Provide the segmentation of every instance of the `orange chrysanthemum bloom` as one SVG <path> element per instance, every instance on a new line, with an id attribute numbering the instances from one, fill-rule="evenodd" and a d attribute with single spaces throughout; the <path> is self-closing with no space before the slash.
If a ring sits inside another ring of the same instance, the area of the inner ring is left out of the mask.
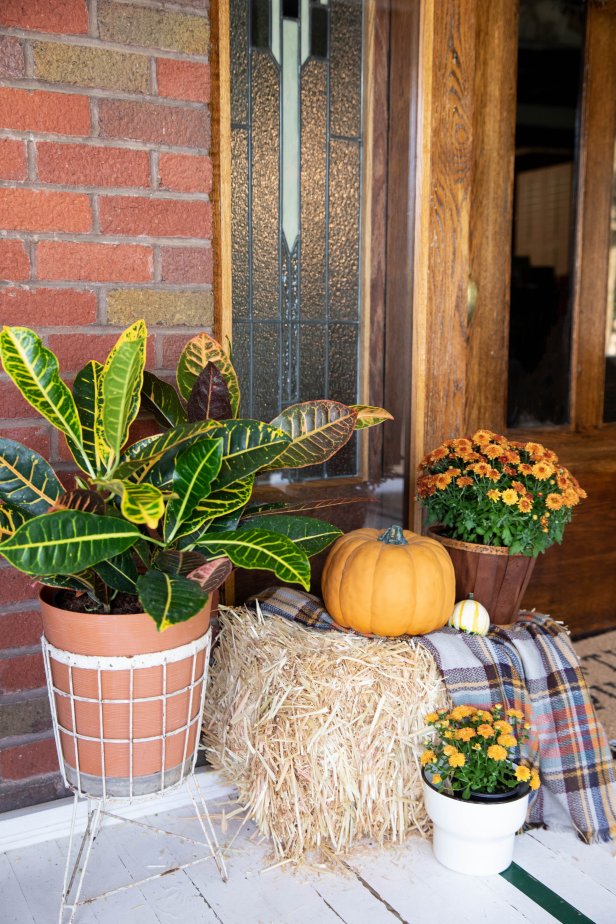
<path id="1" fill-rule="evenodd" d="M 480 476 L 487 476 L 490 471 L 490 466 L 485 462 L 480 461 L 472 465 L 471 468 L 474 472 Z"/>
<path id="2" fill-rule="evenodd" d="M 568 476 L 561 472 L 557 476 L 557 485 L 561 490 L 565 490 L 571 486 L 571 483 Z"/>
<path id="3" fill-rule="evenodd" d="M 502 453 L 502 448 L 500 445 L 492 443 L 483 448 L 483 452 L 488 458 L 493 459 L 499 457 Z"/>
<path id="4" fill-rule="evenodd" d="M 543 461 L 538 461 L 532 467 L 532 473 L 539 481 L 547 480 L 554 472 L 554 466 L 550 463 Z"/>
<path id="5" fill-rule="evenodd" d="M 462 452 L 468 452 L 472 451 L 472 444 L 470 440 L 466 438 L 459 438 L 451 441 L 450 445 L 459 453 Z"/>
<path id="6" fill-rule="evenodd" d="M 451 745 L 446 745 L 443 749 L 443 753 L 448 757 L 458 752 L 458 750 L 455 746 Z"/>
<path id="7" fill-rule="evenodd" d="M 524 448 L 530 455 L 533 460 L 537 461 L 545 457 L 545 447 L 541 444 L 534 442 L 529 442 L 525 444 Z"/>
<path id="8" fill-rule="evenodd" d="M 460 475 L 461 473 L 461 469 L 457 467 L 451 467 L 451 466 L 446 470 L 445 474 L 446 474 L 452 477 L 452 478 Z"/>
<path id="9" fill-rule="evenodd" d="M 519 499 L 518 505 L 518 509 L 523 513 L 527 513 L 531 511 L 533 505 L 531 500 L 527 495 Z"/>
<path id="10" fill-rule="evenodd" d="M 515 774 L 517 780 L 521 782 L 526 782 L 530 779 L 531 773 L 530 769 L 524 765 L 520 765 L 516 767 Z"/>
<path id="11" fill-rule="evenodd" d="M 436 754 L 431 750 L 425 750 L 422 755 L 420 759 L 422 766 L 426 766 L 426 765 L 435 761 L 436 759 Z"/>
<path id="12" fill-rule="evenodd" d="M 524 714 L 521 710 L 513 708 L 509 708 L 506 712 L 507 716 L 515 718 L 520 719 L 520 720 L 524 718 Z"/>
<path id="13" fill-rule="evenodd" d="M 562 497 L 564 505 L 568 507 L 572 507 L 576 506 L 579 502 L 579 498 L 577 492 L 572 488 L 568 488 L 564 493 Z"/>
<path id="14" fill-rule="evenodd" d="M 558 456 L 554 451 L 550 450 L 544 449 L 544 454 L 543 458 L 548 462 L 555 464 L 558 462 Z"/>
<path id="15" fill-rule="evenodd" d="M 521 482 L 516 480 L 516 481 L 512 482 L 512 488 L 517 491 L 520 495 L 524 495 L 526 492 L 526 488 Z"/>
<path id="16" fill-rule="evenodd" d="M 501 500 L 508 506 L 512 506 L 518 503 L 519 497 L 516 491 L 510 488 L 503 491 L 501 496 Z"/>
<path id="17" fill-rule="evenodd" d="M 449 714 L 447 718 L 457 721 L 463 720 L 473 714 L 475 710 L 474 707 L 465 704 L 461 704 L 454 707 Z"/>
<path id="18" fill-rule="evenodd" d="M 493 719 L 491 712 L 481 709 L 476 710 L 476 718 L 480 719 L 480 720 L 485 722 L 492 723 Z"/>
<path id="19" fill-rule="evenodd" d="M 483 446 L 491 442 L 495 434 L 488 430 L 480 429 L 473 434 L 472 439 L 473 443 L 478 445 Z"/>
<path id="20" fill-rule="evenodd" d="M 495 733 L 494 726 L 487 724 L 483 724 L 477 727 L 477 734 L 484 738 L 489 738 L 494 737 Z"/>
<path id="21" fill-rule="evenodd" d="M 498 729 L 502 734 L 511 734 L 513 730 L 511 724 L 502 719 L 494 722 L 494 727 Z"/>
<path id="22" fill-rule="evenodd" d="M 448 474 L 442 473 L 435 476 L 435 485 L 438 490 L 443 490 L 447 488 L 451 482 L 452 478 Z"/>
<path id="23" fill-rule="evenodd" d="M 519 471 L 521 474 L 528 475 L 532 474 L 533 471 L 532 466 L 527 463 L 521 463 L 519 466 Z"/>
<path id="24" fill-rule="evenodd" d="M 496 489 L 491 489 L 487 491 L 487 497 L 494 502 L 498 501 L 500 498 L 500 491 Z"/>
<path id="25" fill-rule="evenodd" d="M 537 790 L 540 785 L 540 780 L 539 775 L 537 771 L 533 769 L 531 772 L 529 783 L 531 790 Z"/>
<path id="26" fill-rule="evenodd" d="M 507 734 L 503 734 L 498 737 L 497 741 L 502 747 L 509 748 L 517 746 L 517 740 L 514 735 Z"/>
<path id="27" fill-rule="evenodd" d="M 432 776 L 432 783 L 436 785 L 442 782 L 442 777 L 441 775 L 437 773 Z"/>
<path id="28" fill-rule="evenodd" d="M 455 752 L 457 753 L 451 755 L 448 760 L 449 765 L 453 767 L 462 767 L 466 764 L 465 755 L 459 752 Z"/>
<path id="29" fill-rule="evenodd" d="M 439 719 L 438 713 L 434 712 L 429 712 L 424 718 L 424 722 L 427 724 L 432 724 Z"/>
<path id="30" fill-rule="evenodd" d="M 563 505 L 563 499 L 561 495 L 553 493 L 549 493 L 546 498 L 546 506 L 551 510 L 555 511 L 561 509 Z"/>
<path id="31" fill-rule="evenodd" d="M 461 476 L 456 479 L 456 483 L 459 487 L 463 488 L 467 486 L 471 486 L 473 483 L 473 479 L 468 476 Z"/>
<path id="32" fill-rule="evenodd" d="M 456 739 L 462 741 L 467 742 L 476 736 L 475 730 L 469 727 L 464 728 L 460 729 L 456 732 Z"/>
<path id="33" fill-rule="evenodd" d="M 501 761 L 507 759 L 507 752 L 506 748 L 501 745 L 497 744 L 493 744 L 488 748 L 487 752 L 487 756 L 492 759 L 496 761 Z"/>
<path id="34" fill-rule="evenodd" d="M 498 481 L 500 478 L 500 474 L 497 469 L 492 468 L 489 472 L 488 474 L 488 478 L 494 482 Z"/>
<path id="35" fill-rule="evenodd" d="M 448 450 L 443 446 L 441 446 L 431 452 L 429 456 L 430 461 L 438 461 L 444 458 L 448 455 Z"/>

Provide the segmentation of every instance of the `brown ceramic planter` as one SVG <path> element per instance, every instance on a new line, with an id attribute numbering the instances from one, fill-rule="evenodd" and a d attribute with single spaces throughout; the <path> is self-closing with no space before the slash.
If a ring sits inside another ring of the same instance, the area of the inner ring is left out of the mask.
<path id="1" fill-rule="evenodd" d="M 443 534 L 443 527 L 436 525 L 428 528 L 428 535 L 445 546 L 453 562 L 456 578 L 456 601 L 467 599 L 470 594 L 487 608 L 492 624 L 505 625 L 514 621 L 534 569 L 536 558 L 530 556 L 510 555 L 507 547 L 496 547 L 474 544 L 452 539 Z"/>
<path id="2" fill-rule="evenodd" d="M 187 731 L 177 731 L 197 717 L 201 702 L 202 682 L 189 689 L 194 677 L 202 677 L 207 648 L 197 654 L 195 663 L 192 655 L 168 664 L 165 672 L 161 665 L 134 669 L 131 695 L 131 669 L 101 670 L 99 695 L 99 671 L 79 666 L 70 667 L 51 656 L 50 665 L 54 687 L 58 690 L 54 696 L 60 731 L 60 743 L 68 781 L 76 784 L 77 770 L 93 796 L 101 793 L 103 774 L 108 795 L 126 796 L 131 770 L 134 783 L 130 793 L 143 794 L 171 784 L 183 776 L 197 746 L 200 722 L 195 720 Z M 85 614 L 62 610 L 52 605 L 53 591 L 44 587 L 40 599 L 45 639 L 54 647 L 73 654 L 100 657 L 131 657 L 177 649 L 204 636 L 210 624 L 210 604 L 194 618 L 159 632 L 148 614 L 116 615 Z M 160 697 L 151 701 L 137 702 L 145 697 Z M 164 768 L 162 738 L 165 734 Z M 85 738 L 74 739 L 73 731 Z M 105 742 L 101 746 L 101 724 Z"/>

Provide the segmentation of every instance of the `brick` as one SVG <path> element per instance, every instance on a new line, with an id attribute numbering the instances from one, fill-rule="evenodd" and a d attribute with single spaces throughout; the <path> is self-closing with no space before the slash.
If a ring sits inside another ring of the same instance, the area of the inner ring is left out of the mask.
<path id="1" fill-rule="evenodd" d="M 24 611 L 9 613 L 0 616 L 0 650 L 37 646 L 42 633 L 42 623 L 39 609 L 32 609 Z"/>
<path id="2" fill-rule="evenodd" d="M 176 370 L 179 358 L 189 340 L 200 332 L 205 325 L 201 325 L 193 332 L 188 331 L 184 334 L 165 334 L 163 338 L 162 353 L 162 368 L 167 369 Z"/>
<path id="3" fill-rule="evenodd" d="M 99 34 L 102 39 L 115 42 L 164 49 L 198 55 L 206 55 L 209 50 L 209 23 L 207 19 L 189 14 L 161 11 L 132 5 L 109 2 L 103 2 L 98 5 Z"/>
<path id="4" fill-rule="evenodd" d="M 186 248 L 182 247 L 165 247 L 161 249 L 162 265 L 162 281 L 172 283 L 212 284 L 212 249 L 203 247 Z"/>
<path id="5" fill-rule="evenodd" d="M 199 63 L 160 58 L 156 61 L 157 73 L 158 96 L 208 103 L 210 102 L 211 82 L 210 65 Z"/>
<path id="6" fill-rule="evenodd" d="M 6 130 L 56 133 L 69 135 L 86 136 L 90 134 L 90 114 L 88 98 L 80 95 L 50 92 L 39 90 L 34 91 L 3 87 L 0 90 L 0 125 Z"/>
<path id="7" fill-rule="evenodd" d="M 89 360 L 95 360 L 104 363 L 111 349 L 117 340 L 118 334 L 114 333 L 102 334 L 96 334 L 81 332 L 73 332 L 65 334 L 54 334 L 49 336 L 48 341 L 49 348 L 55 353 L 58 358 L 62 372 L 80 370 Z"/>
<path id="8" fill-rule="evenodd" d="M 85 363 L 93 359 L 103 363 L 120 335 L 120 331 L 111 333 L 97 334 L 81 332 L 76 332 L 64 334 L 53 334 L 48 337 L 48 345 L 57 356 L 63 372 L 77 371 L 83 367 Z M 146 352 L 148 367 L 153 364 L 153 337 L 148 337 Z M 138 312 L 132 320 L 136 320 L 142 316 Z M 127 290 L 129 294 L 133 290 Z"/>
<path id="9" fill-rule="evenodd" d="M 25 65 L 23 51 L 21 43 L 17 38 L 10 36 L 0 36 L 0 77 L 7 78 L 18 78 L 24 76 L 25 70 Z"/>
<path id="10" fill-rule="evenodd" d="M 25 743 L 16 747 L 0 750 L 0 776 L 5 780 L 17 780 L 52 772 L 58 768 L 57 754 L 54 737 L 50 736 L 41 740 Z"/>
<path id="11" fill-rule="evenodd" d="M 13 736 L 18 737 L 30 734 L 39 734 L 51 730 L 51 716 L 48 698 L 45 690 L 33 696 L 31 695 L 26 699 L 19 699 L 15 701 L 0 702 L 0 727 L 3 731 L 5 737 Z M 39 638 L 41 633 L 39 626 Z"/>
<path id="12" fill-rule="evenodd" d="M 0 608 L 9 605 L 26 601 L 37 601 L 39 586 L 33 577 L 22 573 L 7 564 L 3 567 L 0 567 Z"/>
<path id="13" fill-rule="evenodd" d="M 47 231 L 86 232 L 90 230 L 92 225 L 91 205 L 87 195 L 62 192 L 37 190 L 21 188 L 0 189 L 0 226 L 6 229 L 33 231 Z"/>
<path id="14" fill-rule="evenodd" d="M 2 139 L 0 142 L 0 178 L 7 180 L 15 180 L 20 181 L 26 179 L 27 175 L 26 150 L 25 142 L 7 139 Z"/>
<path id="15" fill-rule="evenodd" d="M 33 327 L 67 325 L 73 326 L 95 323 L 97 314 L 97 301 L 94 292 L 68 289 L 58 289 L 9 287 L 0 289 L 0 316 L 5 324 Z"/>
<path id="16" fill-rule="evenodd" d="M 173 153 L 161 153 L 159 157 L 159 176 L 160 186 L 165 189 L 187 192 L 211 193 L 212 185 L 212 163 L 209 157 L 202 155 L 179 154 Z"/>
<path id="17" fill-rule="evenodd" d="M 68 793 L 64 785 L 60 771 L 51 774 L 43 775 L 20 781 L 0 782 L 0 813 L 21 808 L 29 808 L 34 805 L 66 797 Z"/>
<path id="18" fill-rule="evenodd" d="M 15 281 L 27 279 L 30 274 L 30 263 L 23 241 L 5 239 L 0 241 L 0 279 L 11 281 Z M 2 319 L 3 323 L 10 323 L 5 319 L 2 314 Z"/>
<path id="19" fill-rule="evenodd" d="M 36 418 L 39 416 L 35 409 L 23 398 L 13 383 L 9 380 L 7 376 L 3 376 L 0 380 L 0 419 Z M 0 606 L 2 603 L 2 594 L 0 589 Z"/>
<path id="20" fill-rule="evenodd" d="M 88 30 L 88 20 L 86 6 L 86 0 L 4 0 L 0 6 L 0 25 L 4 26 L 57 33 L 76 34 L 85 34 Z"/>
<path id="21" fill-rule="evenodd" d="M 210 140 L 210 122 L 209 111 L 205 109 L 187 109 L 137 101 L 99 100 L 99 120 L 101 137 L 127 139 L 174 146 L 209 148 Z"/>
<path id="22" fill-rule="evenodd" d="M 202 201 L 178 200 L 123 196 L 110 196 L 99 199 L 100 226 L 102 233 L 127 234 L 135 236 L 174 237 L 210 237 L 212 220 L 211 203 Z"/>
<path id="23" fill-rule="evenodd" d="M 50 432 L 49 427 L 45 424 L 40 425 L 17 427 L 2 427 L 2 436 L 23 444 L 47 458 L 49 457 L 50 451 Z"/>
<path id="24" fill-rule="evenodd" d="M 148 90 L 149 60 L 144 56 L 102 49 L 49 42 L 37 42 L 33 44 L 35 77 L 45 81 L 89 87 L 120 90 L 128 92 L 144 93 Z"/>
<path id="25" fill-rule="evenodd" d="M 133 282 L 150 281 L 152 276 L 152 251 L 150 247 L 104 243 L 77 243 L 54 241 L 41 241 L 37 247 L 37 270 L 39 278 L 52 280 Z"/>
<path id="26" fill-rule="evenodd" d="M 167 326 L 185 325 L 202 328 L 212 324 L 213 316 L 213 303 L 211 291 L 179 291 L 151 290 L 113 290 L 109 292 L 107 300 L 107 311 L 109 323 L 125 326 L 140 318 L 144 318 L 149 326 L 160 324 Z"/>
<path id="27" fill-rule="evenodd" d="M 46 142 L 39 142 L 37 146 L 38 175 L 40 180 L 47 183 L 69 184 L 99 187 L 148 187 L 150 182 L 149 157 L 147 151 L 137 151 L 118 148 L 89 145 Z"/>
<path id="28" fill-rule="evenodd" d="M 0 693 L 10 693 L 40 688 L 45 685 L 45 678 L 42 655 L 40 651 L 32 654 L 24 654 L 17 656 L 0 659 Z"/>

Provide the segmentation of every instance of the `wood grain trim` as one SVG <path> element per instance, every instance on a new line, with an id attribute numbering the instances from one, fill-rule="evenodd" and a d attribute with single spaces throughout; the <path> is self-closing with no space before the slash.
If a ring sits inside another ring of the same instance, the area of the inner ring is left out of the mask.
<path id="1" fill-rule="evenodd" d="M 378 0 L 367 0 L 365 10 L 364 35 L 364 79 L 362 202 L 361 332 L 360 337 L 361 349 L 360 364 L 361 372 L 360 393 L 362 402 L 381 406 L 383 402 L 383 376 L 385 279 L 387 174 L 388 78 L 389 63 L 389 6 Z M 362 433 L 360 444 L 360 471 L 365 479 L 379 480 L 381 474 L 382 458 L 383 428 L 379 427 Z"/>
<path id="2" fill-rule="evenodd" d="M 210 11 L 211 36 L 210 57 L 212 88 L 211 110 L 212 120 L 212 147 L 211 152 L 213 171 L 212 203 L 213 207 L 213 228 L 212 233 L 213 259 L 214 334 L 223 344 L 232 337 L 232 266 L 231 233 L 231 133 L 230 110 L 230 35 L 229 0 L 211 0 Z"/>
<path id="3" fill-rule="evenodd" d="M 613 183 L 614 145 L 616 137 L 616 5 L 613 1 L 605 5 L 587 5 L 587 14 L 584 71 L 585 76 L 582 103 L 578 181 L 576 233 L 574 259 L 574 291 L 572 332 L 571 419 L 578 431 L 602 425 L 605 378 L 605 336 L 609 258 L 610 215 Z"/>
<path id="4" fill-rule="evenodd" d="M 410 471 L 411 480 L 422 456 L 445 438 L 462 432 L 465 424 L 467 303 L 470 264 L 469 241 L 472 159 L 476 16 L 481 14 L 473 0 L 428 0 L 422 4 L 420 30 L 417 185 L 416 202 L 416 241 L 414 265 Z M 409 521 L 415 529 L 421 528 L 421 511 L 414 501 L 411 489 Z"/>
<path id="5" fill-rule="evenodd" d="M 510 301 L 511 245 L 515 149 L 517 59 L 518 55 L 518 0 L 490 0 L 481 4 L 481 14 L 477 19 L 473 121 L 473 162 L 470 228 L 470 275 L 476 286 L 476 305 L 468 330 L 465 430 L 470 433 L 483 426 L 501 432 L 506 428 L 508 379 L 509 309 Z M 486 368 L 489 368 L 489 384 L 486 388 Z"/>

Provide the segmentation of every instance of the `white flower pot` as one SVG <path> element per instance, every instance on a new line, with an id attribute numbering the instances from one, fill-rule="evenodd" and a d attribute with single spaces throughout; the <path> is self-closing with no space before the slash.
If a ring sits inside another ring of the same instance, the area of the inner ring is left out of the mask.
<path id="1" fill-rule="evenodd" d="M 485 802 L 464 800 L 439 793 L 423 779 L 425 809 L 433 823 L 433 851 L 437 860 L 446 867 L 458 872 L 474 875 L 490 875 L 502 872 L 512 863 L 515 835 L 525 822 L 529 797 L 528 791 L 521 795 L 513 795 L 502 800 Z"/>

